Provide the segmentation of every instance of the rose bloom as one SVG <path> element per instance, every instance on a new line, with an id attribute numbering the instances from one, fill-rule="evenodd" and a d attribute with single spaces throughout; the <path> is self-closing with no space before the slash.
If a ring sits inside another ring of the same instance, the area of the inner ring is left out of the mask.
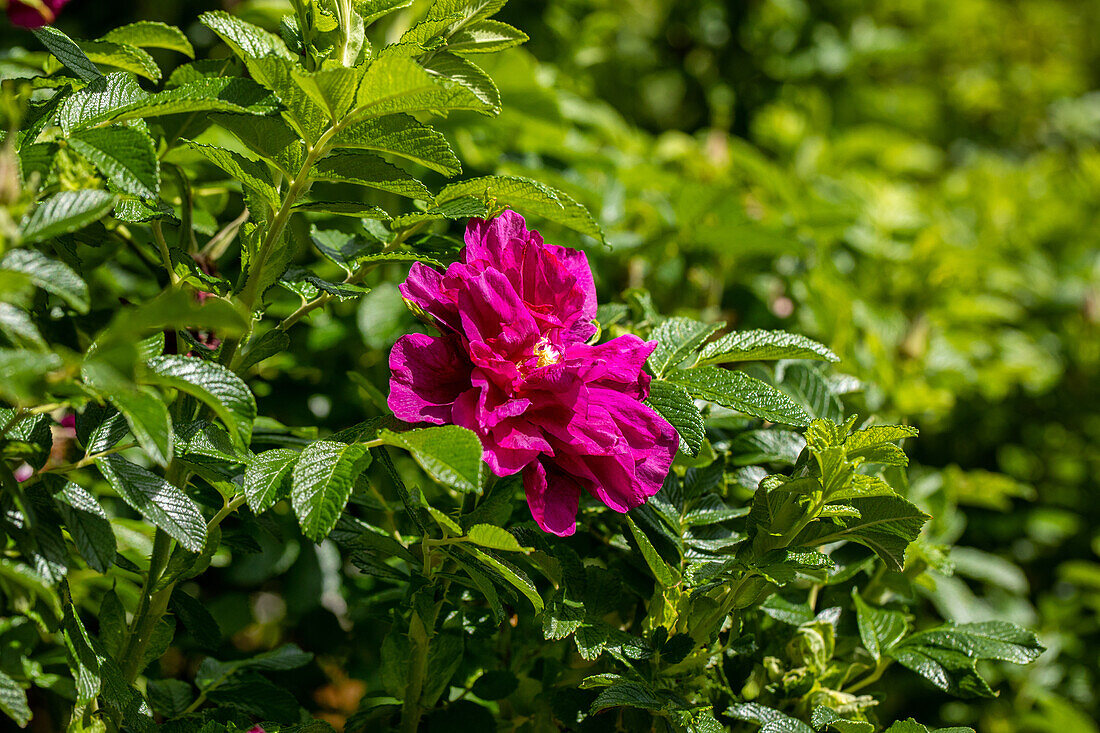
<path id="1" fill-rule="evenodd" d="M 53 22 L 60 11 L 70 0 L 38 0 L 38 2 L 23 2 L 19 0 L 8 0 L 7 11 L 9 19 L 13 25 L 29 28 L 38 28 Z"/>
<path id="2" fill-rule="evenodd" d="M 408 304 L 441 331 L 440 337 L 418 334 L 405 335 L 395 344 L 390 357 L 391 378 L 388 404 L 398 419 L 413 423 L 455 424 L 473 430 L 483 442 L 485 459 L 493 472 L 502 477 L 522 471 L 527 501 L 535 521 L 545 530 L 564 537 L 573 533 L 582 490 L 621 513 L 640 505 L 661 488 L 677 449 L 678 437 L 672 426 L 642 401 L 648 396 L 650 378 L 642 368 L 656 344 L 628 334 L 594 346 L 588 343 L 595 334 L 596 292 L 585 253 L 545 243 L 537 232 L 527 230 L 522 216 L 507 210 L 494 220 L 470 220 L 461 261 L 450 265 L 444 274 L 417 262 L 400 288 Z"/>

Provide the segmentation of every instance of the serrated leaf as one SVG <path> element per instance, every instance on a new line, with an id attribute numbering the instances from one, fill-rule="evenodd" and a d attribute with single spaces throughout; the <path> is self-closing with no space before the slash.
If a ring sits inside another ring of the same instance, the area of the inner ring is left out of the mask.
<path id="1" fill-rule="evenodd" d="M 311 177 L 317 180 L 360 185 L 420 200 L 431 200 L 432 196 L 429 190 L 419 181 L 401 169 L 370 153 L 347 151 L 341 151 L 332 154 L 318 161 L 310 172 Z"/>
<path id="2" fill-rule="evenodd" d="M 167 408 L 161 398 L 153 389 L 138 387 L 124 379 L 112 367 L 93 359 L 85 361 L 82 370 L 85 382 L 96 390 L 124 416 L 132 433 L 148 456 L 161 466 L 167 466 L 172 457 L 173 451 L 171 421 Z"/>
<path id="3" fill-rule="evenodd" d="M 343 129 L 333 139 L 331 145 L 336 148 L 356 148 L 398 156 L 422 165 L 447 176 L 453 176 L 461 172 L 461 164 L 445 137 L 438 131 L 405 114 L 393 114 L 359 123 Z"/>
<path id="4" fill-rule="evenodd" d="M 342 301 L 360 297 L 370 292 L 369 288 L 354 283 L 344 282 L 332 282 L 322 279 L 302 267 L 292 266 L 278 279 L 280 283 L 307 301 L 316 298 L 322 291 Z"/>
<path id="5" fill-rule="evenodd" d="M 449 425 L 416 429 L 400 433 L 384 430 L 379 436 L 386 444 L 408 450 L 424 470 L 436 481 L 463 492 L 481 492 L 485 476 L 485 465 L 482 459 L 483 451 L 480 441 L 472 431 L 458 426 Z"/>
<path id="6" fill-rule="evenodd" d="M 977 660 L 955 650 L 923 645 L 914 643 L 903 643 L 890 650 L 889 656 L 903 666 L 923 677 L 936 687 L 951 694 L 964 698 L 994 697 L 995 693 L 978 673 L 976 667 Z"/>
<path id="7" fill-rule="evenodd" d="M 94 164 L 113 184 L 126 193 L 145 198 L 157 198 L 160 188 L 160 167 L 152 139 L 145 133 L 135 128 L 120 126 L 111 126 L 78 131 L 68 138 L 69 144 L 75 150 Z"/>
<path id="8" fill-rule="evenodd" d="M 850 720 L 841 716 L 828 707 L 818 705 L 814 710 L 811 717 L 811 725 L 816 731 L 828 728 L 838 733 L 874 733 L 875 726 L 868 722 L 864 721 Z"/>
<path id="9" fill-rule="evenodd" d="M 176 587 L 172 592 L 169 602 L 169 608 L 181 622 L 198 645 L 206 650 L 216 650 L 222 641 L 222 632 L 217 622 L 203 603 Z"/>
<path id="10" fill-rule="evenodd" d="M 135 46 L 107 41 L 81 41 L 80 46 L 89 60 L 98 65 L 104 65 L 122 70 L 148 79 L 155 82 L 160 81 L 162 74 L 154 59 L 146 52 Z"/>
<path id="11" fill-rule="evenodd" d="M 786 359 L 810 359 L 834 362 L 840 361 L 839 357 L 827 347 L 806 337 L 781 331 L 757 330 L 750 330 L 729 333 L 709 344 L 701 351 L 697 365 L 717 364 L 746 361 Z"/>
<path id="12" fill-rule="evenodd" d="M 929 517 L 912 504 L 900 496 L 877 496 L 854 499 L 849 503 L 860 512 L 860 517 L 839 517 L 835 519 L 836 524 L 820 522 L 811 525 L 796 538 L 796 543 L 802 545 L 812 544 L 819 545 L 841 540 L 854 541 L 869 547 L 892 569 L 900 572 L 904 568 L 905 552 L 909 544 L 915 540 Z"/>
<path id="13" fill-rule="evenodd" d="M 124 459 L 116 454 L 97 459 L 96 463 L 100 471 L 119 495 L 132 507 L 152 523 L 167 533 L 188 550 L 196 553 L 202 551 L 206 537 L 206 524 L 200 509 L 190 497 L 164 479 Z"/>
<path id="14" fill-rule="evenodd" d="M 311 72 L 299 67 L 292 70 L 292 78 L 302 91 L 318 106 L 326 111 L 330 120 L 335 123 L 343 120 L 355 105 L 357 92 L 365 69 L 361 67 L 336 66 Z"/>
<path id="15" fill-rule="evenodd" d="M 683 370 L 674 370 L 667 375 L 668 381 L 682 387 L 694 397 L 715 403 L 768 421 L 798 426 L 807 426 L 812 418 L 787 396 L 774 387 L 740 372 L 709 366 Z"/>
<path id="16" fill-rule="evenodd" d="M 412 4 L 412 0 L 357 0 L 356 5 L 357 10 L 363 18 L 364 24 L 368 25 L 390 13 L 403 8 L 408 7 Z"/>
<path id="17" fill-rule="evenodd" d="M 245 474 L 243 487 L 249 506 L 255 514 L 259 514 L 274 505 L 278 500 L 289 497 L 291 492 L 291 473 L 299 455 L 298 451 L 286 448 L 278 448 L 257 454 L 248 464 Z"/>
<path id="18" fill-rule="evenodd" d="M 302 201 L 292 207 L 292 211 L 320 213 L 383 221 L 387 221 L 391 218 L 387 212 L 375 205 L 356 201 Z"/>
<path id="19" fill-rule="evenodd" d="M 199 15 L 200 22 L 222 37 L 235 53 L 244 57 L 257 58 L 271 56 L 292 60 L 294 56 L 287 48 L 285 43 L 276 35 L 223 11 L 211 11 Z"/>
<path id="20" fill-rule="evenodd" d="M 139 21 L 112 29 L 100 39 L 142 48 L 158 48 L 176 51 L 191 58 L 195 56 L 193 47 L 182 31 L 175 27 L 157 21 Z"/>
<path id="21" fill-rule="evenodd" d="M 276 105 L 268 92 L 251 80 L 235 76 L 204 78 L 155 93 L 144 92 L 131 75 L 119 71 L 97 79 L 66 99 L 58 116 L 59 123 L 66 135 L 74 130 L 114 121 L 119 122 L 180 113 L 219 112 L 266 115 L 276 110 Z"/>
<path id="22" fill-rule="evenodd" d="M 371 457 L 367 448 L 360 444 L 350 444 L 321 440 L 310 444 L 301 453 L 291 472 L 291 502 L 304 534 L 316 543 L 322 541 L 334 527 L 350 496 L 356 479 L 370 463 Z"/>
<path id="23" fill-rule="evenodd" d="M 116 554 L 116 541 L 108 517 L 94 497 L 85 489 L 70 481 L 65 483 L 58 495 L 57 507 L 79 553 L 89 566 L 98 572 L 105 573 L 115 560 Z"/>
<path id="24" fill-rule="evenodd" d="M 465 196 L 430 207 L 424 211 L 400 216 L 394 219 L 391 226 L 395 230 L 404 229 L 423 222 L 447 219 L 486 218 L 490 213 L 487 205 L 484 200 L 470 196 Z"/>
<path id="25" fill-rule="evenodd" d="M 602 229 L 585 208 L 565 193 L 529 179 L 512 176 L 489 176 L 462 181 L 448 185 L 435 197 L 436 206 L 464 197 L 472 197 L 538 215 L 596 239 L 601 242 L 605 242 Z"/>
<path id="26" fill-rule="evenodd" d="M 85 189 L 73 191 L 62 191 L 39 203 L 20 224 L 20 233 L 24 243 L 33 243 L 75 231 L 100 219 L 108 214 L 115 202 L 115 196 L 107 191 L 95 189 Z"/>
<path id="27" fill-rule="evenodd" d="M 464 57 L 443 51 L 435 53 L 424 64 L 427 69 L 445 79 L 461 85 L 467 89 L 492 113 L 499 113 L 501 108 L 500 93 L 494 81 L 485 71 Z"/>
<path id="28" fill-rule="evenodd" d="M 677 366 L 691 355 L 714 333 L 725 324 L 708 324 L 693 319 L 681 317 L 673 317 L 665 320 L 652 329 L 649 336 L 650 340 L 656 341 L 656 346 L 646 362 L 649 369 L 656 376 L 661 376 L 669 369 Z"/>
<path id="29" fill-rule="evenodd" d="M 77 44 L 61 31 L 50 25 L 46 25 L 32 31 L 38 40 L 66 67 L 73 71 L 77 76 L 85 81 L 92 81 L 102 76 L 102 73 Z"/>
<path id="30" fill-rule="evenodd" d="M 230 150 L 187 140 L 180 140 L 181 147 L 197 153 L 211 163 L 230 175 L 231 179 L 239 182 L 257 193 L 274 208 L 280 207 L 281 199 L 273 181 L 269 169 L 262 163 L 250 160 Z"/>
<path id="31" fill-rule="evenodd" d="M 241 447 L 247 447 L 251 439 L 252 429 L 256 416 L 256 406 L 255 399 L 247 385 L 234 373 L 220 364 L 195 357 L 177 356 L 160 356 L 147 361 L 148 372 L 145 379 L 152 383 L 174 388 L 189 394 L 209 406 L 230 431 L 239 440 Z"/>
<path id="32" fill-rule="evenodd" d="M 227 130 L 254 153 L 277 167 L 291 179 L 297 174 L 303 163 L 306 155 L 305 146 L 295 131 L 279 117 L 235 114 L 214 114 L 213 118 L 217 125 Z"/>
<path id="33" fill-rule="evenodd" d="M 705 427 L 702 416 L 688 392 L 680 386 L 661 380 L 657 380 L 650 383 L 650 393 L 646 403 L 671 424 L 680 437 L 680 449 L 689 455 L 696 456 L 705 439 Z"/>
<path id="34" fill-rule="evenodd" d="M 658 583 L 665 588 L 671 588 L 681 583 L 681 575 L 678 569 L 674 568 L 663 559 L 643 531 L 639 528 L 628 514 L 625 519 L 632 534 L 641 551 L 643 558 L 649 567 Z"/>
<path id="35" fill-rule="evenodd" d="M 194 699 L 194 694 L 190 685 L 184 681 L 172 679 L 148 680 L 146 689 L 151 707 L 158 713 L 167 718 L 172 718 L 180 715 L 184 712 Z"/>
<path id="36" fill-rule="evenodd" d="M 870 606 L 862 597 L 855 588 L 852 588 L 852 596 L 856 611 L 858 628 L 863 646 L 877 662 L 885 653 L 904 638 L 909 628 L 904 615 L 898 611 Z"/>
<path id="37" fill-rule="evenodd" d="M 523 552 L 531 548 L 524 548 L 512 534 L 503 528 L 486 524 L 475 524 L 468 529 L 467 537 L 470 541 L 483 547 L 504 551 Z"/>
<path id="38" fill-rule="evenodd" d="M 0 670 L 0 711 L 9 717 L 21 728 L 26 726 L 30 721 L 32 717 L 25 690 L 13 679 Z"/>
<path id="39" fill-rule="evenodd" d="M 45 350 L 46 344 L 38 328 L 28 312 L 11 304 L 0 302 L 0 332 L 16 347 Z"/>
<path id="40" fill-rule="evenodd" d="M 525 573 L 509 563 L 468 544 L 461 544 L 457 546 L 491 568 L 495 573 L 512 587 L 518 590 L 531 602 L 536 614 L 541 613 L 544 607 L 542 599 L 534 585 Z"/>
<path id="41" fill-rule="evenodd" d="M 1033 632 L 1006 621 L 988 621 L 979 623 L 947 624 L 915 634 L 908 639 L 907 643 L 934 645 L 959 651 L 976 659 L 992 659 L 1026 665 L 1036 660 L 1044 649 Z"/>
<path id="42" fill-rule="evenodd" d="M 627 681 L 617 683 L 603 689 L 591 706 L 591 713 L 595 714 L 614 707 L 629 707 L 657 711 L 664 709 L 665 703 L 651 688 L 640 683 Z"/>
<path id="43" fill-rule="evenodd" d="M 458 54 L 489 53 L 499 51 L 525 43 L 529 39 L 527 35 L 518 29 L 503 22 L 492 20 L 483 20 L 463 26 L 458 32 L 450 36 L 447 42 L 447 51 Z"/>

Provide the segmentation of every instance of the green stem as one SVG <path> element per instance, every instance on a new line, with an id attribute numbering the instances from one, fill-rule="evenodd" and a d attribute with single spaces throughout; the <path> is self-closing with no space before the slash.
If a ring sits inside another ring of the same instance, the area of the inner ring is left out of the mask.
<path id="1" fill-rule="evenodd" d="M 428 631 L 418 613 L 413 611 L 410 623 L 409 638 L 413 647 L 411 657 L 408 680 L 401 715 L 401 733 L 416 733 L 423 713 L 421 702 L 426 674 L 430 639 Z"/>
<path id="2" fill-rule="evenodd" d="M 129 442 L 106 450 L 98 453 L 88 455 L 84 458 L 74 462 L 50 467 L 48 466 L 40 470 L 40 473 L 64 473 L 86 467 L 95 463 L 97 459 L 123 451 L 137 446 L 137 442 Z"/>
<path id="3" fill-rule="evenodd" d="M 864 678 L 847 689 L 847 693 L 854 693 L 865 688 L 878 681 L 890 665 L 890 661 L 884 658 L 880 658 L 876 663 L 874 670 Z"/>
<path id="4" fill-rule="evenodd" d="M 156 625 L 164 614 L 171 591 L 171 587 L 153 593 L 153 589 L 163 572 L 168 560 L 171 541 L 171 537 L 158 527 L 155 533 L 149 570 L 144 583 L 138 607 L 132 623 L 122 657 L 124 678 L 129 682 L 133 682 L 142 671 L 142 661 Z"/>
<path id="5" fill-rule="evenodd" d="M 170 283 L 175 287 L 179 282 L 179 278 L 173 266 L 168 246 L 164 237 L 160 221 L 152 221 L 151 226 L 163 264 L 168 273 Z"/>

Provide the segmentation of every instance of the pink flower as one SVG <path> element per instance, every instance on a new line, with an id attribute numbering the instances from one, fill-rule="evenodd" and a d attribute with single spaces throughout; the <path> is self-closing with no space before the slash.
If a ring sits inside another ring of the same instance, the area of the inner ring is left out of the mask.
<path id="1" fill-rule="evenodd" d="M 61 10 L 70 0 L 8 0 L 7 12 L 9 19 L 13 25 L 29 28 L 38 28 L 53 23 Z"/>
<path id="2" fill-rule="evenodd" d="M 486 462 L 500 477 L 522 471 L 527 500 L 535 521 L 545 530 L 561 536 L 572 535 L 582 489 L 620 513 L 640 505 L 661 488 L 679 444 L 674 428 L 641 401 L 647 398 L 650 378 L 642 368 L 655 345 L 628 334 L 595 346 L 587 343 L 595 334 L 596 294 L 585 253 L 545 243 L 537 232 L 529 232 L 522 217 L 509 210 L 490 221 L 470 220 L 462 260 L 441 273 L 417 262 L 400 290 L 408 303 L 440 329 L 441 337 L 413 334 L 402 337 L 392 349 L 389 407 L 401 421 L 460 425 L 474 431 L 484 444 Z"/>

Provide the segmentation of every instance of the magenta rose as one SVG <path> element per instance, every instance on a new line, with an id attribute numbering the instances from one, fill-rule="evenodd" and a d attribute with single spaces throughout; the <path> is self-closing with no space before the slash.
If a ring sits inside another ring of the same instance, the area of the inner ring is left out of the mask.
<path id="1" fill-rule="evenodd" d="M 444 274 L 417 262 L 400 290 L 407 301 L 430 319 L 442 335 L 410 334 L 399 339 L 391 353 L 390 408 L 401 421 L 459 425 L 475 432 L 484 444 L 486 462 L 494 473 L 502 477 L 522 471 L 526 497 L 534 519 L 545 530 L 561 536 L 572 535 L 582 489 L 620 513 L 639 506 L 660 489 L 676 452 L 679 438 L 670 424 L 645 404 L 650 378 L 642 368 L 656 344 L 628 334 L 594 346 L 587 343 L 595 334 L 596 293 L 585 253 L 545 243 L 537 232 L 527 230 L 522 216 L 509 210 L 489 221 L 470 220 L 461 261 L 450 265 Z"/>
<path id="2" fill-rule="evenodd" d="M 20 0 L 8 0 L 7 13 L 11 24 L 27 28 L 38 28 L 53 23 L 61 9 L 67 4 L 70 0 L 37 0 L 37 2 L 24 2 Z"/>

